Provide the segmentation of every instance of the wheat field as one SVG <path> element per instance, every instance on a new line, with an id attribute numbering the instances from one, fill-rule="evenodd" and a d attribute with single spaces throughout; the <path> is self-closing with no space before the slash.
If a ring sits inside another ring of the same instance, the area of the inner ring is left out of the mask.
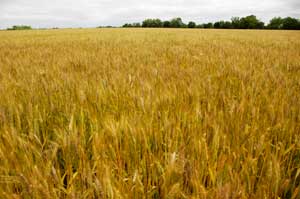
<path id="1" fill-rule="evenodd" d="M 151 29 L 74 29 L 18 31 L 0 31 L 0 198 L 122 198 L 126 199 L 153 198 L 202 198 L 207 199 L 256 198 L 300 198 L 300 31 L 294 31 Z"/>

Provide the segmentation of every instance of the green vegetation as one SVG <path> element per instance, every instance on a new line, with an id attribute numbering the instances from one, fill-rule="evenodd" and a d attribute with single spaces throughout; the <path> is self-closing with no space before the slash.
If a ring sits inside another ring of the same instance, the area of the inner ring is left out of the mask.
<path id="1" fill-rule="evenodd" d="M 224 29 L 277 29 L 296 30 L 300 30 L 300 20 L 293 18 L 289 17 L 283 18 L 277 17 L 273 18 L 266 27 L 263 22 L 258 19 L 255 15 L 250 15 L 242 18 L 236 17 L 232 17 L 231 21 L 220 21 L 213 23 L 196 24 L 196 23 L 192 21 L 187 24 L 188 25 L 184 24 L 181 18 L 175 18 L 169 21 L 165 21 L 163 22 L 159 19 L 147 19 L 143 21 L 142 27 L 146 27 L 151 28 L 155 27 L 158 28 L 164 27 L 165 28 L 209 28 Z M 130 24 L 126 23 L 123 27 L 140 27 L 139 23 Z"/>
<path id="2" fill-rule="evenodd" d="M 191 21 L 188 23 L 188 28 L 196 28 L 196 23 Z"/>
<path id="3" fill-rule="evenodd" d="M 163 24 L 161 20 L 159 19 L 147 19 L 143 21 L 142 26 L 143 27 L 162 27 Z"/>
<path id="4" fill-rule="evenodd" d="M 31 30 L 32 29 L 31 26 L 21 25 L 16 25 L 11 28 L 6 29 L 8 30 Z"/>

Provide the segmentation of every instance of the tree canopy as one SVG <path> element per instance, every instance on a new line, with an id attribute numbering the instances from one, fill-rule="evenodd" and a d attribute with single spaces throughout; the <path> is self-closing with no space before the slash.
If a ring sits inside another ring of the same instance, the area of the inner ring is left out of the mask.
<path id="1" fill-rule="evenodd" d="M 147 19 L 142 22 L 142 27 L 162 27 L 163 24 L 161 20 L 159 19 Z"/>
<path id="2" fill-rule="evenodd" d="M 23 25 L 16 25 L 12 26 L 13 27 L 6 29 L 9 30 L 31 30 L 32 29 L 31 26 Z"/>
<path id="3" fill-rule="evenodd" d="M 191 20 L 188 24 L 188 28 L 196 28 L 196 23 L 192 21 Z"/>
<path id="4" fill-rule="evenodd" d="M 170 20 L 163 21 L 159 19 L 147 19 L 142 22 L 142 26 L 140 23 L 127 24 L 129 23 L 124 24 L 123 27 L 139 27 L 154 28 L 152 27 L 161 28 L 205 28 L 228 29 L 277 29 L 296 30 L 300 30 L 300 20 L 295 18 L 289 17 L 283 18 L 279 17 L 275 17 L 270 20 L 270 22 L 266 25 L 254 15 L 251 15 L 243 17 L 232 17 L 230 21 L 226 21 L 222 20 L 220 21 L 198 24 L 192 20 L 186 24 L 183 22 L 182 18 L 178 17 L 174 18 Z"/>

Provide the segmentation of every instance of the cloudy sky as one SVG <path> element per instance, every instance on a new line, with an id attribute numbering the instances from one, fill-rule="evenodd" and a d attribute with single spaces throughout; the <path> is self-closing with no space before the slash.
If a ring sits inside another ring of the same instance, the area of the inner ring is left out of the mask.
<path id="1" fill-rule="evenodd" d="M 223 19 L 228 20 L 233 16 L 242 16 L 254 14 L 267 23 L 272 16 L 290 16 L 300 18 L 300 0 L 50 0 L 0 0 L 0 28 L 5 28 L 14 25 L 23 24 L 30 25 L 36 28 L 51 27 L 93 27 L 101 25 L 121 25 L 127 22 L 139 22 L 146 18 L 154 18 L 169 19 L 178 16 L 182 17 L 185 22 L 192 20 L 200 23 L 219 20 Z"/>

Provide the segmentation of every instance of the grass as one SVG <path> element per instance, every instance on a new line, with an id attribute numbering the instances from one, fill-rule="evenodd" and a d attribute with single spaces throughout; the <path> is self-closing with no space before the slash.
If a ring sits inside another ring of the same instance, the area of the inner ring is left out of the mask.
<path id="1" fill-rule="evenodd" d="M 300 198 L 300 31 L 196 30 L 176 29 L 82 29 L 78 30 L 63 30 L 0 32 L 0 198 L 223 198 Z"/>

